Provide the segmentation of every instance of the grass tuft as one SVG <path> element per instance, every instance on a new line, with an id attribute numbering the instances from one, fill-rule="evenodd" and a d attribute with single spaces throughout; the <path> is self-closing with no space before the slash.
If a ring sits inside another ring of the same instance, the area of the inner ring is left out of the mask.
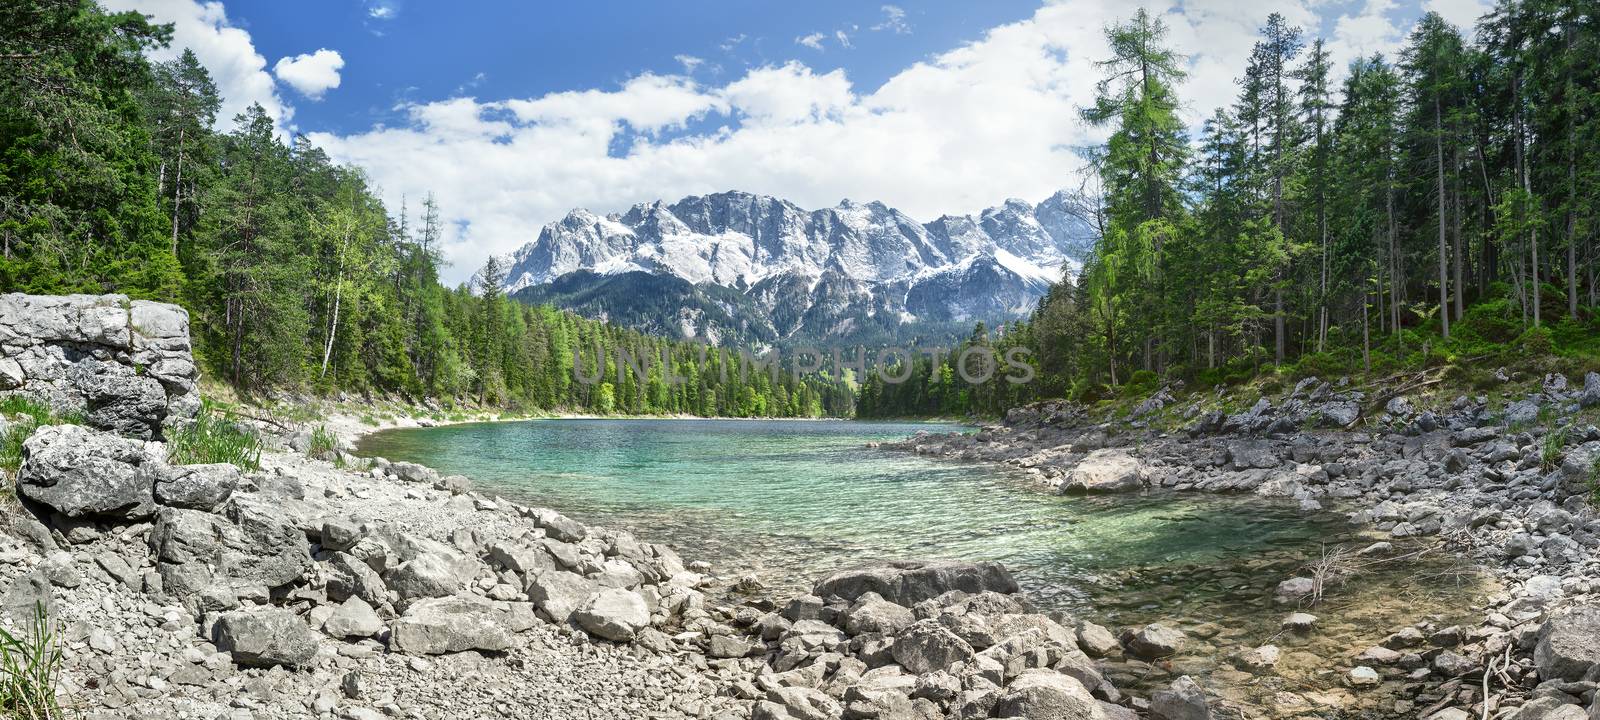
<path id="1" fill-rule="evenodd" d="M 22 720 L 53 720 L 66 716 L 57 699 L 57 689 L 63 657 L 60 628 L 53 625 L 46 616 L 42 606 L 36 605 L 32 627 L 21 638 L 0 628 L 0 716 Z"/>
<path id="2" fill-rule="evenodd" d="M 1570 426 L 1563 426 L 1547 432 L 1542 441 L 1540 456 L 1542 469 L 1547 471 L 1553 468 L 1560 462 L 1568 437 Z"/>
<path id="3" fill-rule="evenodd" d="M 245 470 L 259 470 L 262 447 L 261 438 L 254 432 L 243 429 L 235 422 L 231 411 L 206 401 L 193 423 L 172 433 L 168 448 L 168 461 L 175 464 L 231 463 Z"/>
<path id="4" fill-rule="evenodd" d="M 47 404 L 25 395 L 12 395 L 0 399 L 0 417 L 9 418 L 10 422 L 4 432 L 0 432 L 0 470 L 9 476 L 15 476 L 22 462 L 23 443 L 38 427 L 56 424 L 84 424 L 81 413 L 57 413 Z"/>

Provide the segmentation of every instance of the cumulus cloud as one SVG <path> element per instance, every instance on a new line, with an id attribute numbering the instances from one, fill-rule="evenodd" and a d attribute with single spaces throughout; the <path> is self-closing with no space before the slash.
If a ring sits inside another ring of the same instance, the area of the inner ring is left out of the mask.
<path id="1" fill-rule="evenodd" d="M 1483 15 L 1491 10 L 1491 3 L 1486 0 L 1424 0 L 1421 7 L 1425 11 L 1437 12 L 1446 20 L 1459 28 L 1465 33 L 1471 35 L 1478 19 Z"/>
<path id="2" fill-rule="evenodd" d="M 337 159 L 365 167 L 395 208 L 401 197 L 436 193 L 448 228 L 445 246 L 451 280 L 464 280 L 491 253 L 507 253 L 536 237 L 540 227 L 578 206 L 609 213 L 646 201 L 734 189 L 778 195 L 810 208 L 833 206 L 843 198 L 884 201 L 926 221 L 944 213 L 973 213 L 1011 196 L 1039 200 L 1068 184 L 1081 163 L 1078 148 L 1103 139 L 1104 131 L 1084 126 L 1077 109 L 1091 102 L 1106 46 L 1101 28 L 1131 12 L 1126 0 L 1068 0 L 1045 5 L 1025 20 L 993 28 L 980 39 L 915 63 L 876 87 L 858 87 L 844 70 L 820 72 L 798 61 L 754 67 L 724 82 L 706 84 L 684 75 L 643 74 L 609 88 L 502 99 L 455 98 L 407 105 L 408 122 L 351 134 L 312 133 L 310 138 Z M 1303 28 L 1323 26 L 1312 0 L 1153 0 L 1146 6 L 1172 26 L 1171 42 L 1187 55 L 1191 78 L 1180 90 L 1192 125 L 1235 98 L 1244 64 L 1267 14 L 1276 10 Z M 1394 24 L 1387 0 L 1371 0 L 1329 31 L 1345 55 L 1385 46 L 1404 34 L 1384 27 L 1375 18 Z"/>
<path id="3" fill-rule="evenodd" d="M 340 52 L 323 48 L 312 53 L 282 58 L 274 66 L 274 72 L 279 80 L 284 82 L 309 99 L 319 100 L 328 90 L 339 87 L 341 80 L 340 71 L 345 64 Z"/>
<path id="4" fill-rule="evenodd" d="M 819 51 L 823 50 L 822 40 L 827 36 L 820 32 L 814 32 L 809 34 L 795 38 L 795 43 Z"/>
<path id="5" fill-rule="evenodd" d="M 900 7 L 893 5 L 884 5 L 880 8 L 884 18 L 882 22 L 873 26 L 871 30 L 887 30 L 899 34 L 906 34 L 911 32 L 911 28 L 906 19 L 906 12 Z"/>
<path id="6" fill-rule="evenodd" d="M 259 103 L 278 123 L 280 130 L 289 126 L 293 110 L 278 94 L 273 77 L 268 73 L 265 58 L 258 53 L 248 32 L 231 24 L 221 3 L 190 0 L 101 0 L 102 5 L 112 11 L 138 11 L 150 16 L 157 22 L 174 24 L 174 35 L 170 47 L 152 52 L 152 60 L 167 60 L 177 57 L 184 48 L 191 49 L 212 74 L 223 100 L 217 116 L 219 128 L 232 128 L 233 118 L 254 103 Z"/>

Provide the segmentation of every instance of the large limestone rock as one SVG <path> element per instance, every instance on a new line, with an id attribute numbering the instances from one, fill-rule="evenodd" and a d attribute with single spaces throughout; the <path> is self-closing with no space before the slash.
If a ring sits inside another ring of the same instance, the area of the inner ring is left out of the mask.
<path id="1" fill-rule="evenodd" d="M 153 489 L 156 502 L 164 505 L 210 511 L 221 505 L 238 486 L 241 474 L 237 466 L 225 463 L 170 466 L 155 479 Z"/>
<path id="2" fill-rule="evenodd" d="M 148 539 L 166 591 L 182 599 L 205 593 L 220 598 L 241 594 L 260 595 L 269 589 L 300 580 L 312 566 L 308 543 L 302 532 L 279 517 L 272 507 L 244 497 L 230 499 L 220 515 L 179 508 L 160 508 Z"/>
<path id="3" fill-rule="evenodd" d="M 217 620 L 213 628 L 213 640 L 218 650 L 230 653 L 237 665 L 255 667 L 268 667 L 279 665 L 298 667 L 307 664 L 316 656 L 317 640 L 315 635 L 301 618 L 291 611 L 278 609 L 224 612 Z"/>
<path id="4" fill-rule="evenodd" d="M 1146 480 L 1146 471 L 1143 463 L 1122 449 L 1107 449 L 1095 450 L 1077 464 L 1067 475 L 1061 487 L 1062 492 L 1107 493 L 1136 491 L 1143 488 Z"/>
<path id="5" fill-rule="evenodd" d="M 547 570 L 529 576 L 525 584 L 525 592 L 530 600 L 554 623 L 565 624 L 574 612 L 594 593 L 599 589 L 596 584 L 574 573 L 560 570 Z"/>
<path id="6" fill-rule="evenodd" d="M 150 516 L 154 508 L 153 484 L 160 474 L 158 461 L 147 453 L 142 443 L 75 425 L 39 427 L 23 444 L 24 461 L 18 472 L 18 491 L 22 496 L 48 506 L 68 517 L 105 516 L 137 518 Z"/>
<path id="7" fill-rule="evenodd" d="M 649 625 L 650 615 L 644 599 L 636 592 L 618 588 L 608 588 L 592 594 L 571 616 L 583 629 L 598 637 L 619 642 L 629 641 L 641 630 Z"/>
<path id="8" fill-rule="evenodd" d="M 1180 631 L 1157 623 L 1151 623 L 1128 634 L 1124 641 L 1128 653 L 1136 657 L 1149 660 L 1171 656 L 1180 651 L 1187 642 L 1187 636 Z"/>
<path id="9" fill-rule="evenodd" d="M 857 635 L 865 633 L 875 633 L 888 636 L 893 636 L 917 620 L 910 609 L 887 601 L 869 594 L 851 608 L 845 616 L 843 628 L 851 635 Z"/>
<path id="10" fill-rule="evenodd" d="M 0 393 L 17 392 L 44 399 L 60 412 L 80 413 L 96 428 L 145 439 L 162 435 L 165 427 L 193 418 L 199 409 L 198 372 L 191 353 L 188 314 L 177 305 L 130 299 L 123 295 L 43 296 L 0 294 Z"/>
<path id="11" fill-rule="evenodd" d="M 392 623 L 391 648 L 399 652 L 421 655 L 439 654 L 469 650 L 502 651 L 512 646 L 512 635 L 502 622 L 502 614 L 488 601 L 472 595 L 420 600 L 409 607 L 405 615 Z"/>
<path id="12" fill-rule="evenodd" d="M 1534 655 L 1541 680 L 1554 680 L 1578 681 L 1597 678 L 1600 673 L 1600 643 L 1595 642 L 1600 636 L 1600 606 L 1586 606 L 1577 608 L 1550 619 L 1542 626 Z"/>
<path id="13" fill-rule="evenodd" d="M 1154 692 L 1150 700 L 1150 717 L 1155 720 L 1210 720 L 1211 714 L 1203 692 L 1199 686 L 1190 676 L 1179 676 L 1168 688 Z"/>
<path id="14" fill-rule="evenodd" d="M 823 598 L 834 596 L 853 602 L 866 592 L 874 592 L 887 601 L 906 607 L 936 597 L 954 589 L 974 594 L 989 591 L 1008 594 L 1020 592 L 1020 588 L 1013 577 L 1001 564 L 993 562 L 970 563 L 941 561 L 896 561 L 888 565 L 840 571 L 825 578 L 814 587 L 813 594 Z"/>
<path id="15" fill-rule="evenodd" d="M 918 675 L 944 669 L 957 662 L 970 662 L 976 655 L 971 645 L 935 620 L 924 620 L 913 624 L 896 637 L 891 650 L 894 660 L 908 671 Z"/>
<path id="16" fill-rule="evenodd" d="M 1106 716 L 1099 704 L 1078 680 L 1050 669 L 1029 669 L 1022 672 L 1005 688 L 992 709 L 989 717 L 1002 718 L 1017 718 L 1029 720 L 1106 720 Z"/>

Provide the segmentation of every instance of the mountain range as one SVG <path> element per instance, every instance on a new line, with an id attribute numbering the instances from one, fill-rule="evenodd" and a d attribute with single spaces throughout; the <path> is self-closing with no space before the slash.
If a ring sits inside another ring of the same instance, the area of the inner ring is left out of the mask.
<path id="1" fill-rule="evenodd" d="M 1064 191 L 1036 204 L 1013 199 L 975 215 L 947 215 L 923 224 L 882 203 L 844 201 L 832 208 L 808 211 L 789 201 L 740 191 L 688 197 L 671 204 L 659 201 L 635 205 L 626 212 L 602 216 L 581 208 L 542 228 L 537 238 L 507 258 L 506 292 L 525 301 L 551 304 L 653 333 L 718 343 L 761 346 L 806 343 L 937 341 L 969 332 L 974 322 L 997 323 L 1028 315 L 1051 283 L 1078 269 L 1092 242 L 1092 229 L 1073 210 Z"/>

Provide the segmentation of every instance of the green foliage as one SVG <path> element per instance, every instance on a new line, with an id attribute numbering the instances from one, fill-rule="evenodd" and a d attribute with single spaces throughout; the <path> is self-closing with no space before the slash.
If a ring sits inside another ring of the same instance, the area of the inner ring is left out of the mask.
<path id="1" fill-rule="evenodd" d="M 307 451 L 309 457 L 321 459 L 338 458 L 339 443 L 336 435 L 325 426 L 320 425 L 311 430 L 310 441 Z"/>
<path id="2" fill-rule="evenodd" d="M 1554 467 L 1560 462 L 1570 431 L 1570 427 L 1566 425 L 1553 429 L 1546 433 L 1542 441 L 1540 455 L 1541 467 L 1547 471 Z"/>
<path id="3" fill-rule="evenodd" d="M 61 641 L 62 628 L 47 619 L 42 605 L 35 605 L 33 624 L 20 636 L 0 628 L 0 714 L 20 720 L 52 720 L 66 716 L 58 701 L 57 690 L 64 656 Z"/>
<path id="4" fill-rule="evenodd" d="M 171 433 L 168 444 L 168 462 L 181 465 L 190 464 L 231 463 L 245 470 L 256 470 L 260 468 L 261 440 L 257 433 L 243 428 L 236 422 L 231 411 L 206 401 L 193 422 Z"/>
<path id="5" fill-rule="evenodd" d="M 1545 355 L 1553 353 L 1555 347 L 1553 337 L 1549 327 L 1540 326 L 1530 328 L 1517 337 L 1513 344 L 1519 352 L 1532 355 Z"/>
<path id="6" fill-rule="evenodd" d="M 25 395 L 11 395 L 0 399 L 0 416 L 11 420 L 8 426 L 0 436 L 0 470 L 14 476 L 22 464 L 24 441 L 40 426 L 61 424 L 83 424 L 82 415 L 75 413 L 57 413 L 46 403 Z"/>

